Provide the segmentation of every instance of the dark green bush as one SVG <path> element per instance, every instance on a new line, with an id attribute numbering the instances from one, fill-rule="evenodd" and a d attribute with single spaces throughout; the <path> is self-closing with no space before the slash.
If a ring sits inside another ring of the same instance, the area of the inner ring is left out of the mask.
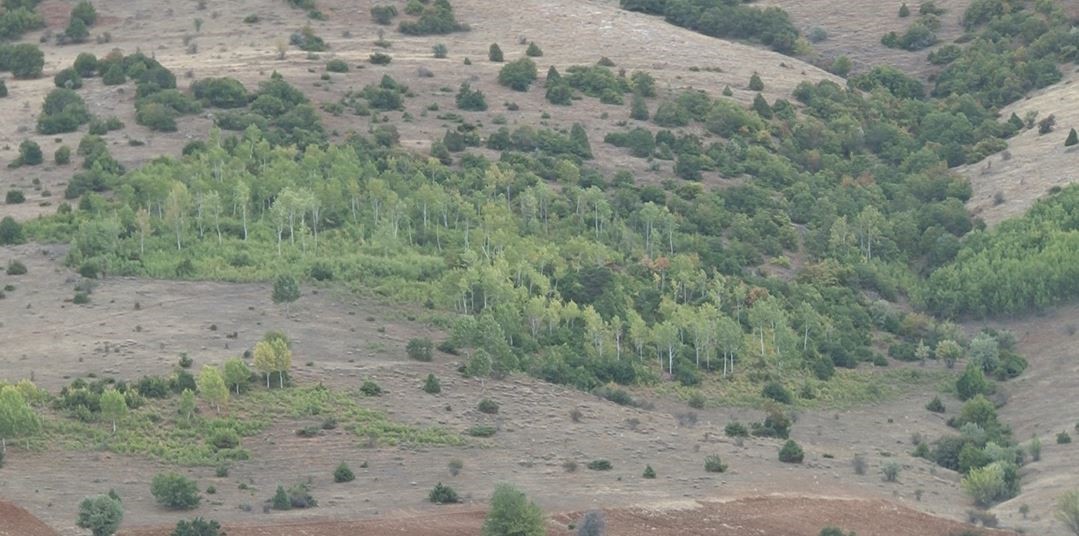
<path id="1" fill-rule="evenodd" d="M 59 88 L 75 89 L 79 89 L 83 86 L 82 78 L 76 69 L 72 68 L 67 68 L 58 72 L 54 77 L 54 85 Z"/>
<path id="2" fill-rule="evenodd" d="M 485 111 L 488 107 L 483 93 L 479 89 L 473 90 L 468 82 L 461 84 L 459 91 L 456 97 L 456 104 L 459 109 L 469 111 Z"/>
<path id="3" fill-rule="evenodd" d="M 532 83 L 536 80 L 538 75 L 536 65 L 531 59 L 525 58 L 510 62 L 503 66 L 498 75 L 498 80 L 501 85 L 505 86 L 517 91 L 527 91 Z"/>
<path id="4" fill-rule="evenodd" d="M 428 498 L 430 502 L 437 504 L 453 504 L 459 502 L 460 500 L 456 492 L 450 487 L 439 482 L 430 492 Z"/>
<path id="5" fill-rule="evenodd" d="M 440 382 L 437 377 L 433 374 L 428 374 L 423 389 L 426 393 L 431 394 L 437 394 L 441 392 L 441 387 Z"/>
<path id="6" fill-rule="evenodd" d="M 388 25 L 392 23 L 392 19 L 398 15 L 398 12 L 395 6 L 391 5 L 378 5 L 370 7 L 370 11 L 372 18 L 377 24 L 384 25 Z"/>
<path id="7" fill-rule="evenodd" d="M 720 456 L 712 454 L 706 457 L 704 463 L 705 472 L 717 473 L 721 473 L 725 472 L 728 466 L 722 463 Z"/>
<path id="8" fill-rule="evenodd" d="M 202 79 L 192 83 L 191 88 L 194 98 L 209 106 L 224 108 L 234 108 L 246 106 L 249 100 L 246 88 L 237 80 L 231 78 L 224 77 L 220 78 L 210 78 Z"/>
<path id="9" fill-rule="evenodd" d="M 646 467 L 643 472 L 642 477 L 646 479 L 656 479 L 656 473 L 650 465 L 646 465 Z"/>
<path id="10" fill-rule="evenodd" d="M 21 261 L 12 259 L 14 260 L 9 261 L 6 271 L 7 275 L 17 276 L 18 275 L 23 275 L 27 273 L 27 267 Z"/>
<path id="11" fill-rule="evenodd" d="M 189 521 L 182 520 L 178 522 L 171 536 L 224 536 L 225 534 L 218 522 L 213 520 L 206 520 L 200 517 L 197 517 Z M 208 494 L 210 488 L 207 488 Z"/>
<path id="12" fill-rule="evenodd" d="M 941 413 L 945 412 L 945 407 L 939 396 L 935 396 L 926 406 L 926 410 L 937 413 Z"/>
<path id="13" fill-rule="evenodd" d="M 610 461 L 603 459 L 597 459 L 589 462 L 586 466 L 588 469 L 598 471 L 604 471 L 611 470 L 613 467 Z"/>
<path id="14" fill-rule="evenodd" d="M 783 404 L 792 404 L 793 398 L 789 390 L 781 384 L 777 382 L 769 382 L 762 388 L 762 396 Z"/>
<path id="15" fill-rule="evenodd" d="M 410 358 L 418 361 L 427 362 L 431 361 L 433 356 L 433 342 L 428 338 L 414 338 L 410 339 L 406 346 L 406 352 Z"/>
<path id="16" fill-rule="evenodd" d="M 342 462 L 335 470 L 333 474 L 334 482 L 339 483 L 349 482 L 355 480 L 355 475 L 346 463 Z"/>
<path id="17" fill-rule="evenodd" d="M 729 437 L 749 437 L 749 431 L 746 426 L 736 421 L 726 424 L 724 429 L 725 435 Z"/>
<path id="18" fill-rule="evenodd" d="M 801 463 L 804 458 L 804 452 L 800 446 L 793 440 L 788 440 L 779 451 L 779 461 L 786 463 Z"/>
<path id="19" fill-rule="evenodd" d="M 343 73 L 348 72 L 349 68 L 348 64 L 344 60 L 338 59 L 332 59 L 326 63 L 326 70 L 330 72 Z"/>
<path id="20" fill-rule="evenodd" d="M 151 492 L 158 504 L 170 509 L 185 510 L 192 509 L 199 505 L 200 499 L 196 483 L 177 473 L 171 472 L 169 473 L 160 473 L 154 476 L 151 486 Z"/>
<path id="21" fill-rule="evenodd" d="M 478 403 L 477 408 L 480 412 L 487 414 L 497 414 L 499 411 L 499 404 L 493 400 L 485 398 Z"/>
<path id="22" fill-rule="evenodd" d="M 375 382 L 371 380 L 365 380 L 361 386 L 360 391 L 363 395 L 371 397 L 376 396 L 380 396 L 383 392 L 381 387 Z"/>

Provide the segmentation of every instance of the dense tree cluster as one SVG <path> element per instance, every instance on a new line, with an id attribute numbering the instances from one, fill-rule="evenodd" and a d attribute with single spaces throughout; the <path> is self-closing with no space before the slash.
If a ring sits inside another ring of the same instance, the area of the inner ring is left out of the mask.
<path id="1" fill-rule="evenodd" d="M 668 22 L 714 37 L 757 40 L 779 52 L 788 53 L 794 52 L 799 34 L 786 12 L 776 7 L 760 8 L 748 5 L 740 0 L 621 0 L 621 6 L 625 9 L 664 16 Z"/>

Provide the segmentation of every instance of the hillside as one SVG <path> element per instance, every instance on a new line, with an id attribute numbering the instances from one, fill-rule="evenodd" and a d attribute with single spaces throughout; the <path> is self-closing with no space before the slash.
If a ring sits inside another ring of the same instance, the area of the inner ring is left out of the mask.
<path id="1" fill-rule="evenodd" d="M 1068 71 L 1064 80 L 1001 110 L 1001 115 L 1005 117 L 1015 114 L 1022 118 L 1032 114 L 1038 122 L 1052 115 L 1056 120 L 1052 133 L 1040 134 L 1037 128 L 1026 131 L 1009 141 L 1007 150 L 975 164 L 961 167 L 957 170 L 969 179 L 973 188 L 973 194 L 967 206 L 973 212 L 990 224 L 1021 215 L 1038 199 L 1042 197 L 1052 188 L 1065 186 L 1075 181 L 1073 171 L 1079 163 L 1079 151 L 1074 147 L 1065 147 L 1064 143 L 1070 129 L 1079 127 L 1079 90 L 1075 84 L 1078 78 L 1075 69 Z"/>
<path id="2" fill-rule="evenodd" d="M 1079 517 L 1076 452 L 1064 432 L 1079 435 L 1079 416 L 1064 403 L 1077 391 L 1073 350 L 1079 288 L 1079 188 L 1067 173 L 1075 155 L 1062 141 L 1075 122 L 1079 8 L 1050 0 L 953 0 L 900 4 L 723 0 L 379 0 L 259 0 L 224 2 L 5 0 L 0 8 L 0 164 L 0 348 L 0 535 L 26 527 L 74 536 L 93 530 L 130 536 L 158 536 L 195 517 L 218 521 L 229 535 L 475 534 L 501 523 L 528 526 L 527 535 L 599 536 L 604 530 L 576 530 L 605 517 L 609 534 L 757 534 L 770 536 L 1067 534 L 1057 515 Z M 1038 121 L 1051 113 L 1056 127 L 1040 136 Z M 854 61 L 849 74 L 831 62 L 842 55 Z"/>

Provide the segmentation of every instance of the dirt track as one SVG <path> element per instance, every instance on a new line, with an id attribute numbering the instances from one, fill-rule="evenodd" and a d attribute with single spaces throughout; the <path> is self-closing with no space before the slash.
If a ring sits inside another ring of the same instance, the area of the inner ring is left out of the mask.
<path id="1" fill-rule="evenodd" d="M 57 533 L 25 510 L 9 503 L 0 501 L 0 536 L 55 536 Z"/>

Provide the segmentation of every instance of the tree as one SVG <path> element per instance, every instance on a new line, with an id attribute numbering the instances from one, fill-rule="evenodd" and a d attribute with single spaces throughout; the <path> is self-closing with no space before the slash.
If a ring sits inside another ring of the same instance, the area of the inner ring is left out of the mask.
<path id="1" fill-rule="evenodd" d="M 114 388 L 108 388 L 101 394 L 100 401 L 101 412 L 103 417 L 111 422 L 113 433 L 117 431 L 117 421 L 121 419 L 127 412 L 128 408 L 125 396 Z"/>
<path id="2" fill-rule="evenodd" d="M 291 303 L 297 300 L 300 296 L 300 290 L 297 280 L 292 276 L 288 274 L 281 274 L 275 280 L 273 286 L 272 299 L 275 304 L 285 303 L 286 307 L 286 319 L 289 315 L 289 308 Z"/>
<path id="3" fill-rule="evenodd" d="M 6 440 L 27 436 L 36 432 L 40 426 L 40 421 L 20 390 L 14 386 L 7 385 L 0 388 L 0 452 L 6 452 Z"/>
<path id="4" fill-rule="evenodd" d="M 11 46 L 8 53 L 8 65 L 15 78 L 23 79 L 36 78 L 41 75 L 44 64 L 44 53 L 35 45 L 23 43 Z"/>
<path id="5" fill-rule="evenodd" d="M 279 376 L 279 387 L 283 387 L 283 375 L 291 366 L 292 355 L 287 339 L 272 332 L 266 335 L 254 348 L 254 367 L 266 376 L 267 388 L 270 388 L 270 373 L 277 372 Z"/>
<path id="6" fill-rule="evenodd" d="M 634 93 L 631 102 L 631 106 L 630 117 L 635 120 L 646 121 L 649 119 L 649 111 L 644 97 L 639 93 Z"/>
<path id="7" fill-rule="evenodd" d="M 355 479 L 355 475 L 345 462 L 341 462 L 334 472 L 333 476 L 336 483 L 341 483 L 353 481 Z"/>
<path id="8" fill-rule="evenodd" d="M 96 10 L 92 4 L 86 0 L 82 0 L 75 5 L 71 12 L 70 16 L 72 20 L 79 19 L 87 26 L 91 26 L 95 24 L 97 15 Z"/>
<path id="9" fill-rule="evenodd" d="M 530 42 L 527 48 L 526 52 L 526 56 L 531 57 L 539 57 L 543 56 L 542 50 L 534 42 Z"/>
<path id="10" fill-rule="evenodd" d="M 83 43 L 89 36 L 89 31 L 85 22 L 81 18 L 71 17 L 68 27 L 65 30 L 65 36 L 73 42 L 76 43 Z"/>
<path id="11" fill-rule="evenodd" d="M 197 517 L 189 521 L 185 520 L 179 521 L 170 536 L 224 536 L 225 534 L 221 529 L 220 524 L 214 520 L 206 520 L 200 517 Z"/>
<path id="12" fill-rule="evenodd" d="M 754 91 L 764 91 L 764 85 L 758 73 L 754 72 L 750 79 L 748 86 L 748 89 Z"/>
<path id="13" fill-rule="evenodd" d="M 1072 533 L 1079 536 L 1079 490 L 1074 490 L 1064 494 L 1058 498 L 1055 516 Z"/>
<path id="14" fill-rule="evenodd" d="M 573 148 L 573 152 L 578 156 L 585 159 L 590 159 L 593 157 L 586 131 L 581 123 L 574 123 L 571 128 L 569 137 L 570 143 Z"/>
<path id="15" fill-rule="evenodd" d="M 1075 128 L 1071 128 L 1065 142 L 1065 146 L 1068 147 L 1073 146 L 1079 143 L 1079 135 Z"/>
<path id="16" fill-rule="evenodd" d="M 939 341 L 935 351 L 936 358 L 943 360 L 948 368 L 953 368 L 956 362 L 962 357 L 963 351 L 961 346 L 956 342 L 949 339 Z"/>
<path id="17" fill-rule="evenodd" d="M 241 387 L 247 384 L 250 378 L 251 372 L 241 358 L 230 358 L 224 362 L 223 369 L 223 378 L 226 385 L 238 395 L 240 394 Z"/>
<path id="18" fill-rule="evenodd" d="M 802 463 L 804 456 L 804 451 L 794 440 L 788 440 L 783 446 L 779 452 L 779 461 L 786 463 Z"/>
<path id="19" fill-rule="evenodd" d="M 73 65 L 74 69 L 81 77 L 86 78 L 94 76 L 98 68 L 98 61 L 95 55 L 87 52 L 83 52 L 78 55 Z"/>
<path id="20" fill-rule="evenodd" d="M 900 7 L 897 15 L 901 18 L 907 18 L 910 14 L 910 10 L 906 3 L 903 3 Z"/>
<path id="21" fill-rule="evenodd" d="M 491 499 L 491 506 L 484 523 L 482 531 L 482 536 L 542 536 L 546 534 L 542 510 L 533 503 L 529 502 L 523 492 L 508 484 L 498 484 Z"/>
<path id="22" fill-rule="evenodd" d="M 483 111 L 487 110 L 487 105 L 484 94 L 479 89 L 473 90 L 468 82 L 461 83 L 461 85 L 458 93 L 456 97 L 456 104 L 459 109 L 469 111 Z"/>
<path id="23" fill-rule="evenodd" d="M 43 155 L 39 145 L 35 142 L 31 140 L 24 140 L 19 147 L 19 156 L 16 162 L 20 165 L 26 165 L 28 166 L 41 164 L 43 160 Z"/>
<path id="24" fill-rule="evenodd" d="M 16 221 L 10 216 L 5 216 L 0 222 L 0 245 L 13 245 L 20 244 L 25 240 L 21 224 Z"/>
<path id="25" fill-rule="evenodd" d="M 197 485 L 194 481 L 174 472 L 155 474 L 151 484 L 151 493 L 159 504 L 166 508 L 180 510 L 194 509 L 200 502 Z"/>
<path id="26" fill-rule="evenodd" d="M 181 392 L 178 407 L 178 413 L 183 421 L 190 421 L 194 414 L 196 407 L 195 394 L 189 389 L 185 389 Z"/>
<path id="27" fill-rule="evenodd" d="M 503 53 L 497 43 L 490 44 L 488 57 L 491 62 L 503 62 L 504 58 Z"/>
<path id="28" fill-rule="evenodd" d="M 527 91 L 532 83 L 537 79 L 538 74 L 536 65 L 530 58 L 521 58 L 503 66 L 499 73 L 498 80 L 501 85 L 505 86 L 517 91 Z"/>
<path id="29" fill-rule="evenodd" d="M 276 510 L 288 510 L 292 508 L 291 500 L 282 485 L 278 485 L 274 495 L 271 500 L 271 507 Z"/>
<path id="30" fill-rule="evenodd" d="M 220 411 L 220 406 L 227 406 L 229 394 L 229 390 L 225 382 L 219 369 L 211 365 L 204 365 L 200 371 L 197 382 L 199 392 L 205 400 L 211 404 L 215 409 L 215 411 Z"/>
<path id="31" fill-rule="evenodd" d="M 99 496 L 85 498 L 80 504 L 77 522 L 78 527 L 91 530 L 92 536 L 111 536 L 118 530 L 123 518 L 123 510 L 121 501 L 109 495 L 97 495 Z"/>

